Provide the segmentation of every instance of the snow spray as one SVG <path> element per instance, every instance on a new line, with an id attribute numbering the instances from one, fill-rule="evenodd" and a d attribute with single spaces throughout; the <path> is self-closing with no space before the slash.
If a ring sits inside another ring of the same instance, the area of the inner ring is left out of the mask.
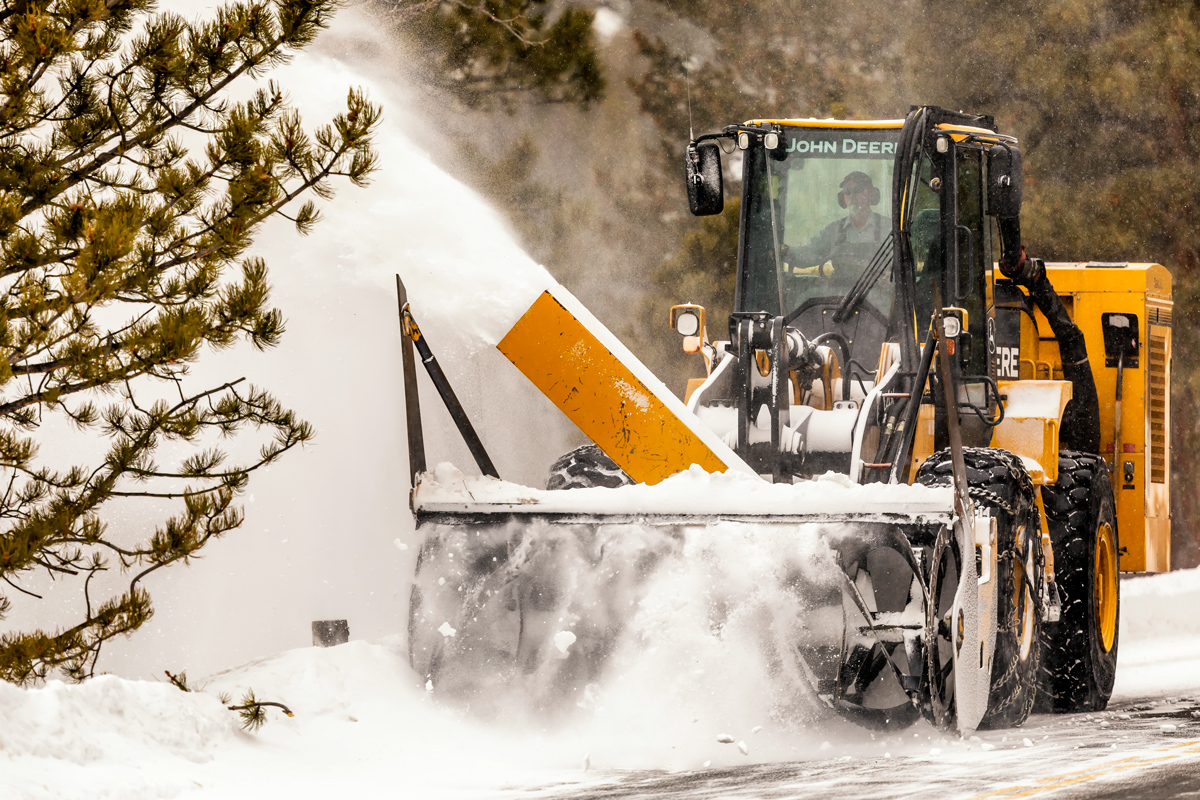
<path id="1" fill-rule="evenodd" d="M 537 730 L 549 727 L 587 747 L 592 763 L 633 767 L 696 767 L 699 753 L 715 763 L 745 763 L 754 732 L 755 760 L 804 757 L 844 727 L 817 695 L 811 669 L 820 657 L 836 659 L 842 645 L 844 577 L 831 544 L 841 532 L 837 526 L 718 523 L 708 526 L 518 523 L 429 527 L 415 587 L 409 635 L 414 667 L 430 694 L 448 707 L 465 709 L 473 719 Z M 847 739 L 862 739 L 862 731 L 848 730 Z M 714 745 L 741 742 L 735 749 Z"/>
<path id="2" fill-rule="evenodd" d="M 345 8 L 313 47 L 273 74 L 313 126 L 337 113 L 350 86 L 362 86 L 386 109 L 377 141 L 382 167 L 366 190 L 341 187 L 311 236 L 301 239 L 283 219 L 268 224 L 254 249 L 270 266 L 276 302 L 289 326 L 280 348 L 266 355 L 238 349 L 203 360 L 194 372 L 198 380 L 247 374 L 317 426 L 317 443 L 251 479 L 243 528 L 215 544 L 190 569 L 158 572 L 150 581 L 157 614 L 135 638 L 112 644 L 101 666 L 131 677 L 155 677 L 165 668 L 201 674 L 307 643 L 312 619 L 348 618 L 352 639 L 377 639 L 406 630 L 408 593 L 420 544 L 408 512 L 398 326 L 393 275 L 403 275 L 414 312 L 504 478 L 540 487 L 550 460 L 565 450 L 571 426 L 495 349 L 496 342 L 552 279 L 515 244 L 503 220 L 476 195 L 434 166 L 415 139 L 429 131 L 405 88 L 394 83 L 398 55 L 361 8 Z M 462 723 L 461 736 L 467 748 L 521 731 L 572 764 L 587 754 L 591 767 L 686 768 L 805 756 L 834 735 L 787 652 L 806 631 L 830 629 L 797 585 L 829 587 L 828 551 L 818 534 L 744 526 L 665 530 L 628 525 L 605 551 L 614 570 L 584 570 L 586 557 L 561 576 L 573 589 L 571 608 L 551 604 L 541 620 L 535 657 L 524 665 L 532 679 L 493 688 L 491 735 Z M 433 402 L 425 402 L 430 460 L 470 464 L 467 453 Z M 596 638 L 588 625 L 606 630 L 604 669 L 563 682 L 552 679 Z M 404 676 L 422 697 L 458 719 L 449 693 L 411 672 Z M 655 569 L 641 573 L 649 553 Z M 820 720 L 820 734 L 805 728 Z"/>
<path id="3" fill-rule="evenodd" d="M 381 167 L 365 190 L 335 181 L 336 199 L 317 202 L 323 218 L 305 238 L 285 219 L 266 223 L 249 254 L 264 258 L 270 271 L 272 302 L 285 315 L 286 332 L 277 348 L 262 354 L 246 346 L 204 355 L 191 371 L 196 385 L 210 386 L 241 377 L 268 390 L 316 428 L 316 441 L 252 476 L 244 498 L 245 525 L 207 547 L 193 565 L 155 572 L 145 582 L 155 602 L 155 616 L 133 637 L 107 644 L 99 668 L 129 677 L 159 678 L 164 668 L 199 675 L 263 655 L 309 644 L 313 619 L 348 619 L 352 639 L 374 639 L 402 632 L 406 627 L 408 591 L 418 547 L 408 503 L 409 486 L 395 273 L 404 276 L 414 313 L 502 477 L 540 486 L 552 461 L 572 445 L 573 426 L 495 349 L 506 309 L 524 310 L 553 279 L 516 246 L 504 220 L 475 194 L 433 165 L 418 139 L 432 130 L 410 93 L 393 78 L 402 71 L 395 48 L 363 7 L 345 7 L 314 45 L 271 73 L 312 130 L 343 110 L 348 89 L 361 86 L 385 111 L 375 142 Z M 420 376 L 429 457 L 468 466 L 471 458 L 424 375 Z M 53 626 L 71 618 L 82 600 L 78 587 L 49 587 L 42 620 L 21 614 L 21 623 Z M 150 534 L 161 516 L 139 506 L 110 521 L 140 538 Z M 176 2 L 171 10 L 190 18 L 211 15 L 216 3 Z M 129 582 L 114 569 L 112 580 Z"/>

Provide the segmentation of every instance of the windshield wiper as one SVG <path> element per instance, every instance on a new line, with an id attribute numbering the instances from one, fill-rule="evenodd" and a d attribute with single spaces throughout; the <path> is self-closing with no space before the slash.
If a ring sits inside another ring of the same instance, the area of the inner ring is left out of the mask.
<path id="1" fill-rule="evenodd" d="M 893 236 L 890 232 L 875 253 L 868 265 L 834 312 L 833 319 L 834 323 L 841 323 L 845 321 L 873 287 L 878 280 L 885 272 L 889 271 L 893 263 Z"/>

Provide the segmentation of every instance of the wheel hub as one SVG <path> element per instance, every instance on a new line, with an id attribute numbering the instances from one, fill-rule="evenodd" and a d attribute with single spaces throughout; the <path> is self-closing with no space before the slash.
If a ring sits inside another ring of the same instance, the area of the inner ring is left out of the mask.
<path id="1" fill-rule="evenodd" d="M 1110 652 L 1115 643 L 1117 624 L 1118 571 L 1116 548 L 1112 527 L 1107 521 L 1100 524 L 1096 533 L 1096 551 L 1094 585 L 1095 616 L 1097 623 L 1100 642 L 1105 652 Z"/>
<path id="2" fill-rule="evenodd" d="M 1026 545 L 1026 526 L 1018 526 L 1014 551 L 1013 586 L 1013 602 L 1017 617 L 1018 627 L 1018 653 L 1021 661 L 1027 660 L 1031 652 L 1033 637 L 1035 606 L 1030 588 L 1031 579 L 1034 574 L 1034 569 L 1032 548 Z"/>

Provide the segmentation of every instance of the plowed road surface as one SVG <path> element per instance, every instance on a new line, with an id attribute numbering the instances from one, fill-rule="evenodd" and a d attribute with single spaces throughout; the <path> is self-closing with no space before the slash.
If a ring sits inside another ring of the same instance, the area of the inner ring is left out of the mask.
<path id="1" fill-rule="evenodd" d="M 569 798 L 573 800 L 613 800 L 631 798 L 873 798 L 1015 798 L 1019 797 L 1136 798 L 1200 797 L 1200 699 L 1183 699 L 1115 703 L 1103 714 L 1047 716 L 1035 715 L 1020 729 L 984 732 L 968 742 L 951 737 L 924 742 L 931 731 L 922 724 L 915 728 L 920 750 L 874 757 L 842 756 L 832 760 L 812 760 L 676 773 L 648 771 L 593 773 L 579 784 L 545 786 L 528 792 L 530 798 Z"/>

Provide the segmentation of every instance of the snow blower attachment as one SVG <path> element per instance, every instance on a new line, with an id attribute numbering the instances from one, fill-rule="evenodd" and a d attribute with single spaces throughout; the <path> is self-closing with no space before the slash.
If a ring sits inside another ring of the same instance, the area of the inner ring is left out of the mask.
<path id="1" fill-rule="evenodd" d="M 744 151 L 737 285 L 727 340 L 710 341 L 701 306 L 677 305 L 670 316 L 687 352 L 702 355 L 706 376 L 691 381 L 683 404 L 564 289 L 556 285 L 534 298 L 497 347 L 594 442 L 559 459 L 544 490 L 506 484 L 477 459 L 482 476 L 469 478 L 448 464 L 424 470 L 413 352 L 405 345 L 413 512 L 424 538 L 409 610 L 412 663 L 434 690 L 483 712 L 501 693 L 524 692 L 534 706 L 570 710 L 597 684 L 657 574 L 689 559 L 713 558 L 714 542 L 784 541 L 758 587 L 788 611 L 764 628 L 762 643 L 782 692 L 807 698 L 809 713 L 836 713 L 872 728 L 896 729 L 924 717 L 945 730 L 1020 725 L 1032 710 L 1100 710 L 1111 695 L 1118 640 L 1118 569 L 1164 571 L 1168 563 L 1170 276 L 1159 265 L 1045 265 L 1026 256 L 1020 245 L 1021 160 L 1015 140 L 998 133 L 991 119 L 922 106 L 896 121 L 759 120 L 700 137 L 686 148 L 687 195 L 693 214 L 722 212 L 720 139 Z M 427 367 L 437 366 L 401 294 L 402 318 Z M 431 370 L 431 377 L 457 422 L 452 390 Z M 719 631 L 724 601 L 712 605 L 712 630 Z M 1122 481 L 1114 495 L 1106 451 Z"/>

